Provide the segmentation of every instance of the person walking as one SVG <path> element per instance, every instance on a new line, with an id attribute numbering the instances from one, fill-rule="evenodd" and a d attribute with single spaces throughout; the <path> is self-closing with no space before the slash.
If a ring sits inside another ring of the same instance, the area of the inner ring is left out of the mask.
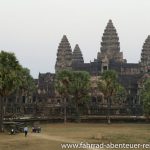
<path id="1" fill-rule="evenodd" d="M 27 136 L 28 132 L 28 127 L 26 125 L 24 128 L 25 138 Z"/>

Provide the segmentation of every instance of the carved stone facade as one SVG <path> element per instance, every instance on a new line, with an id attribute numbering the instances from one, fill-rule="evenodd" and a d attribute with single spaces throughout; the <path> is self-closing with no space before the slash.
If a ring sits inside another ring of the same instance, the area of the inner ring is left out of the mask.
<path id="1" fill-rule="evenodd" d="M 78 44 L 76 44 L 73 52 L 72 63 L 74 64 L 78 63 L 76 64 L 80 64 L 84 63 L 84 61 L 81 50 L 80 49 Z"/>
<path id="2" fill-rule="evenodd" d="M 70 44 L 66 36 L 67 35 L 64 35 L 58 47 L 57 56 L 57 58 L 55 68 L 56 72 L 58 71 L 62 71 L 60 70 L 66 69 L 70 70 L 71 69 L 72 61 L 72 52 Z"/>
<path id="3" fill-rule="evenodd" d="M 120 52 L 120 44 L 118 35 L 116 30 L 112 22 L 112 20 L 109 20 L 108 25 L 107 23 L 106 29 L 105 29 L 102 37 L 101 48 L 100 47 L 101 52 L 98 53 L 98 59 L 101 60 L 106 59 L 106 57 L 109 61 L 114 60 L 117 62 L 124 62 L 123 58 L 123 54 L 124 53 Z"/>
<path id="4" fill-rule="evenodd" d="M 140 61 L 141 72 L 150 72 L 150 34 L 145 41 L 145 44 L 144 42 L 143 47 L 141 55 L 141 63 Z"/>
<path id="5" fill-rule="evenodd" d="M 104 95 L 97 90 L 96 82 L 100 74 L 104 71 L 109 69 L 117 71 L 119 76 L 119 82 L 126 88 L 127 94 L 127 99 L 121 101 L 121 104 L 116 105 L 112 105 L 111 110 L 111 114 L 132 115 L 142 115 L 142 107 L 141 102 L 139 96 L 139 91 L 141 88 L 141 81 L 145 75 L 149 72 L 150 62 L 150 35 L 146 40 L 143 46 L 140 63 L 127 63 L 125 59 L 123 58 L 123 54 L 120 50 L 120 44 L 118 35 L 116 30 L 111 20 L 110 19 L 103 34 L 102 41 L 100 47 L 100 51 L 98 54 L 97 59 L 89 63 L 85 63 L 83 58 L 82 53 L 78 45 L 76 45 L 73 52 L 72 52 L 70 44 L 66 36 L 64 35 L 58 47 L 56 64 L 55 67 L 55 72 L 62 71 L 60 70 L 67 69 L 77 71 L 88 71 L 91 75 L 91 82 L 93 83 L 91 89 L 91 101 L 89 102 L 88 109 L 84 111 L 85 114 L 102 115 L 107 115 L 107 103 L 104 99 Z M 54 115 L 58 116 L 63 114 L 64 104 L 63 100 L 56 93 L 54 86 L 55 74 L 47 73 L 41 74 L 40 72 L 38 79 L 35 80 L 37 89 L 38 90 L 31 95 L 27 95 L 27 93 L 23 93 L 19 95 L 14 95 L 9 99 L 5 103 L 5 110 L 14 113 L 33 114 L 47 116 Z M 73 113 L 73 109 L 68 104 L 67 113 L 69 114 Z"/>

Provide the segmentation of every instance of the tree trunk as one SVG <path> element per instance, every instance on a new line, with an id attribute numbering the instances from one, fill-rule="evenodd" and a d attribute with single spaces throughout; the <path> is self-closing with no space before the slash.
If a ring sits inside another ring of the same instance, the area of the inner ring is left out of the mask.
<path id="1" fill-rule="evenodd" d="M 110 104 L 111 106 L 110 101 L 110 97 L 108 97 L 107 100 L 107 121 L 109 125 L 111 123 L 110 116 Z"/>
<path id="2" fill-rule="evenodd" d="M 3 130 L 3 107 L 4 97 L 0 97 L 0 132 L 3 132 L 4 128 Z"/>
<path id="3" fill-rule="evenodd" d="M 77 112 L 76 120 L 79 124 L 80 120 L 80 116 L 78 102 L 76 105 L 76 114 Z"/>
<path id="4" fill-rule="evenodd" d="M 68 122 L 67 121 L 67 117 L 66 104 L 66 98 L 64 98 L 64 123 Z"/>

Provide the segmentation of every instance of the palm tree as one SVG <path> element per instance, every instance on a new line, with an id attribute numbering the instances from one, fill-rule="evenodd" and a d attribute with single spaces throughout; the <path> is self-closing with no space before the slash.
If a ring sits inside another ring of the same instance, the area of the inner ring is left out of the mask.
<path id="1" fill-rule="evenodd" d="M 107 70 L 109 71 L 105 71 L 101 76 L 99 79 L 98 84 L 99 89 L 104 95 L 105 100 L 106 98 L 107 104 L 107 120 L 109 125 L 110 123 L 110 111 L 112 99 L 117 93 L 118 95 L 119 90 L 123 89 L 120 87 L 123 87 L 119 84 L 118 80 L 118 76 L 117 73 L 113 70 Z"/>
<path id="2" fill-rule="evenodd" d="M 79 105 L 82 104 L 86 103 L 87 98 L 88 100 L 88 96 L 90 85 L 90 76 L 88 72 L 82 71 L 74 71 L 73 73 L 71 85 L 71 94 L 75 103 L 76 110 L 77 114 L 77 121 L 80 121 L 80 118 Z"/>
<path id="3" fill-rule="evenodd" d="M 90 77 L 88 73 L 87 72 L 79 71 L 74 71 L 64 70 L 59 72 L 56 75 L 56 80 L 55 85 L 56 89 L 58 92 L 62 97 L 64 101 L 64 122 L 66 122 L 66 100 L 71 98 L 71 99 L 75 101 L 73 101 L 75 105 L 76 110 L 78 118 L 77 119 L 79 122 L 79 104 L 84 103 L 84 100 L 87 98 L 89 90 Z"/>
<path id="4" fill-rule="evenodd" d="M 64 123 L 66 123 L 67 119 L 66 109 L 67 105 L 66 107 L 67 100 L 69 97 L 70 91 L 70 87 L 72 75 L 72 72 L 67 70 L 62 70 L 64 71 L 57 72 L 56 77 L 55 86 L 56 90 L 63 99 L 64 105 Z"/>
<path id="5" fill-rule="evenodd" d="M 140 95 L 141 97 L 143 102 L 144 114 L 148 120 L 150 117 L 150 78 L 148 78 L 144 81 L 143 86 L 142 90 L 141 88 Z"/>
<path id="6" fill-rule="evenodd" d="M 28 79 L 32 77 L 29 74 L 29 70 L 27 73 L 27 69 L 23 68 L 19 63 L 19 62 L 16 57 L 14 53 L 7 52 L 1 51 L 0 54 L 0 96 L 1 102 L 0 100 L 1 105 L 0 110 L 1 114 L 0 119 L 0 131 L 4 130 L 3 129 L 3 105 L 4 99 L 5 99 L 12 93 L 16 90 L 17 90 L 21 87 L 25 87 L 25 84 L 29 84 L 29 80 Z"/>

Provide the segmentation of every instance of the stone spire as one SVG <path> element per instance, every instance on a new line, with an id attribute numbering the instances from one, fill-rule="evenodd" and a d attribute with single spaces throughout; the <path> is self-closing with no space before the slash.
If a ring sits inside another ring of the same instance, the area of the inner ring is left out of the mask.
<path id="1" fill-rule="evenodd" d="M 67 35 L 64 35 L 58 47 L 57 56 L 57 58 L 55 66 L 55 72 L 60 71 L 65 69 L 69 69 L 69 70 L 71 69 L 72 61 L 72 52 L 70 44 L 66 36 Z"/>
<path id="2" fill-rule="evenodd" d="M 144 72 L 150 71 L 150 34 L 145 41 L 145 44 L 144 42 L 141 54 L 141 64 L 140 62 L 141 66 L 141 71 Z"/>
<path id="3" fill-rule="evenodd" d="M 80 63 L 84 63 L 84 61 L 81 50 L 80 49 L 78 44 L 76 44 L 73 52 L 72 63 L 78 63 L 76 64 Z"/>
<path id="4" fill-rule="evenodd" d="M 116 30 L 112 22 L 112 20 L 108 20 L 110 21 L 108 22 L 103 34 L 102 39 L 101 46 L 100 51 L 101 49 L 101 53 L 98 53 L 98 59 L 101 59 L 106 57 L 107 55 L 108 60 L 113 60 L 118 62 L 122 62 L 123 60 L 123 55 L 120 51 L 120 44 L 118 35 Z"/>

